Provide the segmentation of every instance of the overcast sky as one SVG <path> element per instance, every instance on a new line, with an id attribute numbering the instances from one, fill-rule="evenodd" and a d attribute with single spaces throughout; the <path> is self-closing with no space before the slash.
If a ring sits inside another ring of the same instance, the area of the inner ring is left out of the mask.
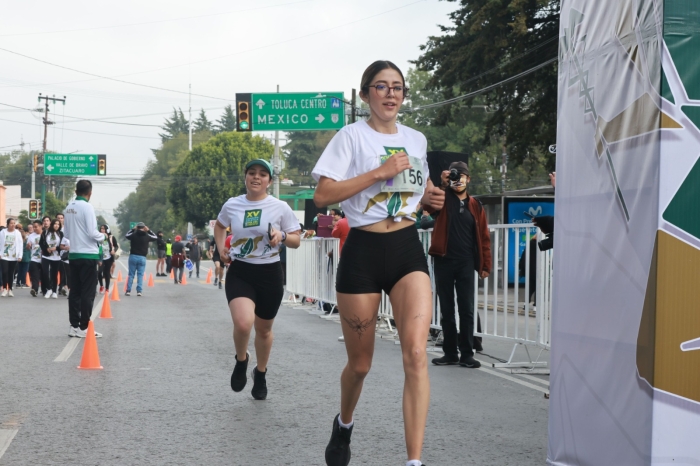
<path id="1" fill-rule="evenodd" d="M 202 107 L 211 121 L 218 119 L 225 105 L 234 104 L 236 92 L 274 92 L 278 83 L 282 92 L 344 91 L 348 99 L 352 88 L 358 88 L 362 72 L 375 59 L 390 59 L 406 72 L 410 60 L 417 58 L 428 36 L 439 34 L 438 24 L 449 25 L 448 15 L 457 5 L 439 0 L 229 0 L 165 0 L 123 0 L 116 2 L 65 0 L 59 2 L 41 1 L 7 3 L 0 19 L 0 98 L 0 104 L 36 109 L 38 93 L 68 97 L 65 105 L 52 106 L 54 125 L 49 129 L 48 148 L 56 152 L 107 153 L 109 177 L 94 179 L 93 205 L 111 210 L 135 188 L 146 163 L 153 158 L 151 149 L 160 146 L 159 127 L 174 107 L 188 108 L 188 86 L 191 82 L 193 93 L 209 97 L 192 96 L 193 119 Z M 40 150 L 43 131 L 40 114 L 0 105 L 0 151 L 12 150 L 21 140 Z M 141 86 L 98 78 L 87 73 L 145 85 Z M 112 122 L 81 121 L 71 117 L 101 119 Z M 179 93 L 144 86 L 175 90 Z"/>

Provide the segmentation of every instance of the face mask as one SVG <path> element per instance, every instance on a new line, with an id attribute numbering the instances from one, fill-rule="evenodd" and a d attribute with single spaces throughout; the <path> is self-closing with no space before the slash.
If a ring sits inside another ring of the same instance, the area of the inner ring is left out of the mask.
<path id="1" fill-rule="evenodd" d="M 459 180 L 454 181 L 450 181 L 449 185 L 451 189 L 457 193 L 461 193 L 465 191 L 467 188 L 466 179 L 466 175 L 461 175 Z"/>

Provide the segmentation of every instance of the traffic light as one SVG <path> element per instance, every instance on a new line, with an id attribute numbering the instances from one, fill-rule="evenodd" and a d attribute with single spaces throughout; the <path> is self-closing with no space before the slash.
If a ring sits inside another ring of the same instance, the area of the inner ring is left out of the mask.
<path id="1" fill-rule="evenodd" d="M 34 220 L 39 218 L 40 214 L 39 209 L 39 201 L 33 199 L 29 201 L 29 213 L 28 217 L 30 220 Z"/>
<path id="2" fill-rule="evenodd" d="M 38 154 L 34 154 L 33 159 L 33 171 L 36 172 L 38 167 Z"/>
<path id="3" fill-rule="evenodd" d="M 38 214 L 39 216 L 43 216 L 44 214 L 42 202 L 41 200 L 37 200 L 37 206 Z"/>
<path id="4" fill-rule="evenodd" d="M 251 93 L 245 93 L 243 94 L 236 94 L 237 122 L 237 126 L 239 131 L 251 131 L 252 127 L 251 120 L 252 122 L 251 113 Z"/>
<path id="5" fill-rule="evenodd" d="M 98 170 L 97 175 L 100 176 L 106 176 L 106 155 L 104 154 L 98 154 Z"/>

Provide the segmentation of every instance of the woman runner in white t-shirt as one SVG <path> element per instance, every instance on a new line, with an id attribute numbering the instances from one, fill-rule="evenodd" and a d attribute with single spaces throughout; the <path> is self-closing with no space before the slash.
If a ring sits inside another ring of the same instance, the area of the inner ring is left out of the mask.
<path id="1" fill-rule="evenodd" d="M 264 400 L 267 395 L 266 375 L 268 362 L 273 340 L 272 327 L 283 297 L 283 271 L 280 263 L 279 248 L 282 243 L 291 248 L 298 248 L 300 244 L 299 222 L 288 204 L 266 194 L 272 180 L 272 168 L 268 161 L 257 159 L 247 163 L 245 170 L 246 195 L 231 198 L 223 205 L 214 229 L 214 237 L 222 262 L 229 265 L 224 286 L 233 322 L 233 336 L 236 352 L 235 365 L 231 378 L 232 391 L 239 392 L 246 386 L 249 357 L 247 351 L 251 330 L 255 328 L 256 367 L 252 371 L 253 382 L 252 395 L 255 399 Z M 229 226 L 233 237 L 229 248 L 225 243 Z"/>
<path id="2" fill-rule="evenodd" d="M 405 377 L 403 396 L 403 409 L 408 465 L 419 466 L 430 397 L 426 347 L 432 312 L 432 295 L 426 257 L 415 226 L 418 201 L 439 205 L 439 192 L 433 195 L 425 194 L 428 185 L 427 140 L 421 133 L 396 123 L 397 114 L 407 92 L 403 75 L 397 66 L 388 61 L 377 61 L 368 67 L 362 76 L 360 98 L 370 106 L 370 118 L 344 127 L 332 139 L 311 174 L 319 181 L 313 198 L 318 207 L 340 203 L 351 228 L 339 261 L 336 283 L 337 298 L 348 361 L 341 375 L 341 393 L 340 414 L 334 419 L 332 435 L 325 453 L 327 466 L 346 466 L 350 460 L 350 437 L 354 423 L 353 414 L 361 393 L 364 380 L 371 366 L 374 349 L 374 331 L 382 290 L 389 295 L 401 344 Z"/>

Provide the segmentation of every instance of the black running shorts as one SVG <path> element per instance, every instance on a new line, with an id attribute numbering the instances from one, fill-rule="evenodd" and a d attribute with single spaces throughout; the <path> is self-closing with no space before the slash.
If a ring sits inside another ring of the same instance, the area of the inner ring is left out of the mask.
<path id="1" fill-rule="evenodd" d="M 352 228 L 343 247 L 338 266 L 336 281 L 336 291 L 340 293 L 357 294 L 379 293 L 383 290 L 388 295 L 396 283 L 402 278 L 410 273 L 418 271 L 429 274 L 426 254 L 419 239 L 417 229 L 413 227 L 407 227 L 390 233 L 378 233 Z"/>
<path id="2" fill-rule="evenodd" d="M 226 274 L 225 289 L 228 302 L 236 298 L 245 297 L 255 302 L 255 315 L 262 319 L 269 320 L 274 319 L 278 312 L 284 294 L 282 265 L 279 261 L 269 264 L 252 264 L 235 259 L 230 265 Z"/>

